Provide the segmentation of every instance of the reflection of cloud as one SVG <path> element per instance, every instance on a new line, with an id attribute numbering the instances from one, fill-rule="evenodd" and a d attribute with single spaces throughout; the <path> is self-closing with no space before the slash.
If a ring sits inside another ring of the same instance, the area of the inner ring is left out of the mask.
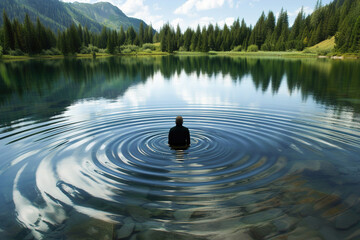
<path id="1" fill-rule="evenodd" d="M 36 205 L 22 194 L 19 189 L 19 179 L 27 165 L 26 163 L 19 171 L 16 176 L 14 181 L 13 194 L 13 200 L 15 207 L 16 214 L 19 221 L 32 231 L 32 235 L 37 239 L 42 239 L 42 233 L 50 230 L 50 225 L 55 225 L 59 224 L 65 220 L 65 213 L 63 209 L 60 205 L 53 202 L 54 201 L 47 196 L 49 195 L 43 195 L 44 199 L 47 204 L 41 207 Z M 56 189 L 56 185 L 51 187 Z M 53 204 L 48 204 L 49 201 Z"/>
<path id="2" fill-rule="evenodd" d="M 192 105 L 234 105 L 231 101 L 232 94 L 233 88 L 233 84 L 231 79 L 229 75 L 225 76 L 221 78 L 210 77 L 206 75 L 201 75 L 199 78 L 194 74 L 190 76 L 184 76 L 184 73 L 179 76 L 174 76 L 173 81 L 174 87 L 182 90 L 177 92 L 177 93 L 187 104 Z M 191 85 L 187 84 L 190 80 L 192 83 Z"/>

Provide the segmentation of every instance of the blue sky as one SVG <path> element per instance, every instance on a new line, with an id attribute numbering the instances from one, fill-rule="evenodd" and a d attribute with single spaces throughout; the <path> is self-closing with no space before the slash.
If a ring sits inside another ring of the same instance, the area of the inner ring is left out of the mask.
<path id="1" fill-rule="evenodd" d="M 317 0 L 303 0 L 299 1 L 287 0 L 201 0 L 76 0 L 79 2 L 93 3 L 103 1 L 107 1 L 120 8 L 123 12 L 129 16 L 142 19 L 147 23 L 152 24 L 154 28 L 158 30 L 164 23 L 168 22 L 175 26 L 179 24 L 184 31 L 188 27 L 194 28 L 199 24 L 202 26 L 211 23 L 215 24 L 218 23 L 221 27 L 225 23 L 232 24 L 235 19 L 240 18 L 244 18 L 247 24 L 255 24 L 263 11 L 266 13 L 271 9 L 276 15 L 283 8 L 288 11 L 290 24 L 292 24 L 299 10 L 303 7 L 306 14 L 310 14 L 313 10 Z M 328 4 L 332 0 L 322 0 L 323 4 Z M 62 0 L 68 2 L 74 2 L 74 0 Z"/>

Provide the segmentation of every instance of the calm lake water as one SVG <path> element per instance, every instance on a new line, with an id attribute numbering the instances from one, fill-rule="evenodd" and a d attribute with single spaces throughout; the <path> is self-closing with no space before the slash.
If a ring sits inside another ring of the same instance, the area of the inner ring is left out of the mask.
<path id="1" fill-rule="evenodd" d="M 235 58 L 211 57 L 158 57 L 46 60 L 0 63 L 0 239 L 239 239 L 360 239 L 360 62 L 307 59 Z M 184 125 L 190 129 L 192 145 L 188 150 L 180 151 L 171 150 L 167 144 L 167 135 L 177 115 L 184 116 Z"/>

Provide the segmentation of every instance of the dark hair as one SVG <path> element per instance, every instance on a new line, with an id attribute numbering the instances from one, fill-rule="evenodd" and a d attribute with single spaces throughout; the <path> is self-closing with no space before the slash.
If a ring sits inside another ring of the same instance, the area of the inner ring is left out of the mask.
<path id="1" fill-rule="evenodd" d="M 175 123 L 176 121 L 176 125 L 182 125 L 183 123 L 183 118 L 181 116 L 177 116 L 176 119 Z"/>

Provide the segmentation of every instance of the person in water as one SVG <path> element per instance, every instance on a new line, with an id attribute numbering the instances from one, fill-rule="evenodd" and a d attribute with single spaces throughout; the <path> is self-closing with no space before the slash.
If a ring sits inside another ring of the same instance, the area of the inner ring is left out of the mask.
<path id="1" fill-rule="evenodd" d="M 172 127 L 169 132 L 168 140 L 168 144 L 174 149 L 187 149 L 190 145 L 190 136 L 189 129 L 183 126 L 183 119 L 181 116 L 177 116 L 179 117 L 176 117 L 176 126 Z"/>

